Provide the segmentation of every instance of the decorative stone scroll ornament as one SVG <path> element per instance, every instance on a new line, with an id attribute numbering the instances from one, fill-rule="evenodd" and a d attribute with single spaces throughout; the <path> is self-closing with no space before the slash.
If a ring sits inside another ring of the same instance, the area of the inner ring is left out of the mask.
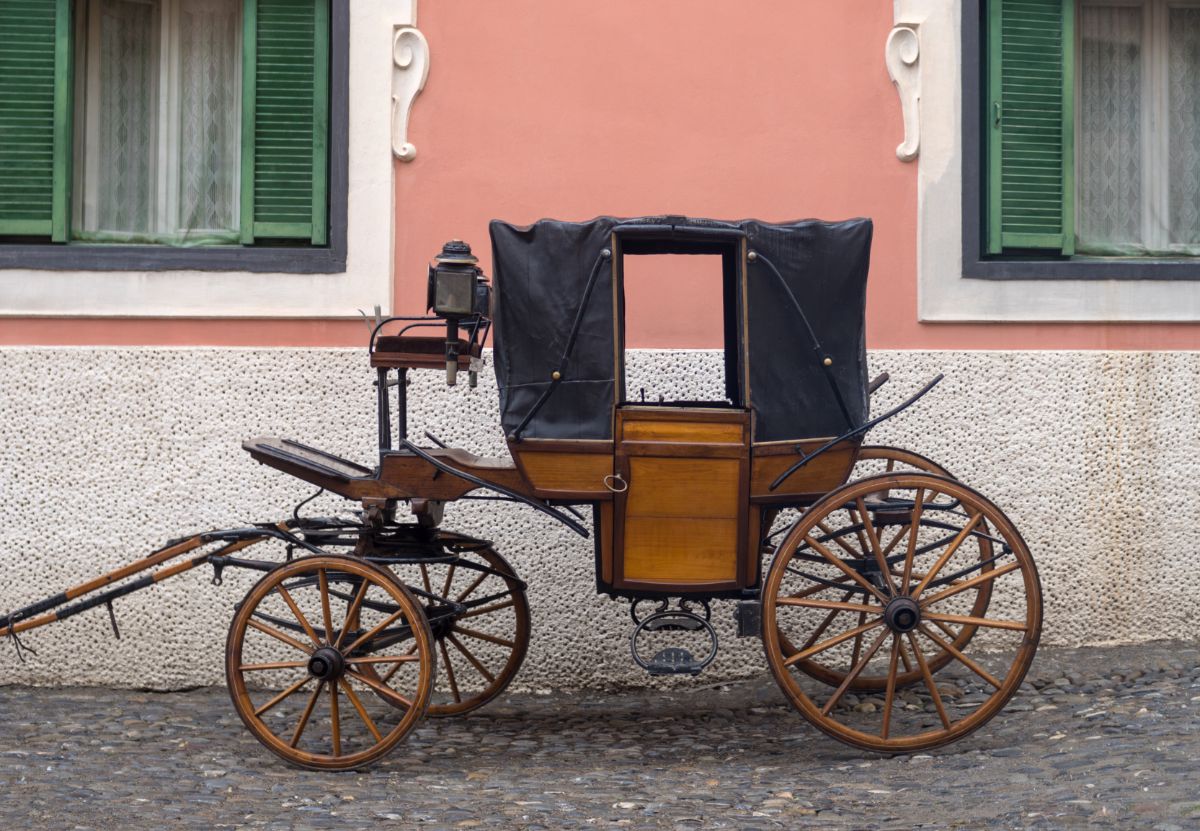
<path id="1" fill-rule="evenodd" d="M 414 100 L 425 86 L 429 70 L 429 51 L 428 44 L 423 34 L 414 26 L 400 26 L 395 28 L 392 44 L 393 73 L 392 96 L 392 149 L 395 156 L 402 161 L 410 163 L 416 156 L 416 147 L 406 139 L 410 115 Z"/>
<path id="2" fill-rule="evenodd" d="M 901 161 L 910 162 L 918 157 L 920 146 L 920 118 L 921 76 L 919 63 L 920 55 L 920 42 L 916 25 L 897 25 L 890 31 L 885 48 L 885 60 L 889 74 L 898 91 L 902 109 L 905 134 L 903 142 L 897 147 L 896 154 Z"/>

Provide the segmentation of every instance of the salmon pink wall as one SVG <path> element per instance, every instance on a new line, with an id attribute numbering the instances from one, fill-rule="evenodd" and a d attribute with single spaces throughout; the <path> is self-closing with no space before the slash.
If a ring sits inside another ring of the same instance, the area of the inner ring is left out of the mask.
<path id="1" fill-rule="evenodd" d="M 487 220 L 585 219 L 598 215 L 689 214 L 733 219 L 751 217 L 766 219 L 873 217 L 876 226 L 868 309 L 870 346 L 880 348 L 1012 349 L 1081 348 L 1148 349 L 1195 348 L 1200 327 L 1183 324 L 919 324 L 916 318 L 916 165 L 899 163 L 894 152 L 903 135 L 899 104 L 883 63 L 883 46 L 892 24 L 892 4 L 883 0 L 760 0 L 740 5 L 723 0 L 558 0 L 420 0 L 419 25 L 431 45 L 431 71 L 426 89 L 416 101 L 408 138 L 419 148 L 415 162 L 396 165 L 396 305 L 399 312 L 420 311 L 426 262 L 447 238 L 470 240 L 490 269 Z M 320 345 L 356 345 L 364 340 L 363 324 L 349 321 L 15 320 L 0 321 L 0 343 Z M 645 299 L 668 319 L 631 346 L 713 346 L 714 334 L 701 324 L 703 297 L 685 298 L 650 288 Z"/>

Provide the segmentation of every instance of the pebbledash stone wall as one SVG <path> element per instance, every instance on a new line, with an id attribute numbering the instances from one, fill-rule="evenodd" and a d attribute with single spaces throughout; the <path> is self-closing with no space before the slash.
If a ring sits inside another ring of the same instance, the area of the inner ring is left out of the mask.
<path id="1" fill-rule="evenodd" d="M 183 533 L 285 517 L 311 487 L 253 461 L 239 447 L 244 438 L 264 434 L 290 437 L 371 464 L 375 434 L 372 374 L 360 349 L 107 348 L 0 348 L 0 613 L 122 564 Z M 1200 637 L 1200 485 L 1200 353 L 879 351 L 871 353 L 872 372 L 888 370 L 893 380 L 876 395 L 876 412 L 906 396 L 937 371 L 948 376 L 931 396 L 869 437 L 930 455 L 1006 509 L 1024 535 L 1040 567 L 1046 607 L 1043 643 L 1064 645 Z M 221 683 L 225 633 L 234 606 L 254 577 L 232 572 L 216 587 L 206 567 L 116 602 L 123 639 L 114 640 L 103 608 L 28 634 L 22 640 L 38 651 L 22 665 L 9 645 L 0 641 L 0 665 L 7 683 L 96 684 L 160 688 Z M 460 503 L 447 507 L 445 526 L 491 538 L 529 582 L 534 619 L 533 642 L 516 687 L 530 689 L 640 685 L 650 680 L 630 662 L 628 605 L 595 595 L 592 544 L 525 508 L 497 503 Z M 418 373 L 410 392 L 412 433 L 428 429 L 450 444 L 482 454 L 504 453 L 490 368 L 476 390 L 445 388 L 438 373 Z M 630 370 L 657 381 L 646 393 L 702 392 L 719 364 L 715 352 L 637 351 Z M 759 641 L 734 639 L 729 604 L 716 605 L 722 651 L 704 681 L 751 675 L 766 669 Z M 348 503 L 325 496 L 307 510 L 333 510 Z"/>

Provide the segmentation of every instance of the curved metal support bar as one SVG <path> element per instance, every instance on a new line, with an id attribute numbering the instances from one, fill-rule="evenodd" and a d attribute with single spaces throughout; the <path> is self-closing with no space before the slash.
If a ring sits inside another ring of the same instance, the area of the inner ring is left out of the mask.
<path id="1" fill-rule="evenodd" d="M 767 490 L 774 491 L 787 479 L 804 466 L 817 457 L 843 441 L 865 433 L 878 424 L 900 413 L 914 404 L 932 390 L 945 376 L 940 372 L 919 391 L 903 403 L 857 428 L 847 432 L 827 442 L 812 453 L 805 456 L 791 466 L 773 481 Z M 797 445 L 797 452 L 802 452 L 801 447 Z"/>
<path id="2" fill-rule="evenodd" d="M 488 489 L 534 508 L 540 512 L 557 520 L 584 538 L 591 536 L 586 528 L 576 521 L 553 508 L 547 503 L 524 495 L 500 485 L 493 483 L 460 470 L 441 461 L 406 439 L 401 439 L 401 447 L 408 450 L 443 472 L 463 479 L 480 487 Z"/>

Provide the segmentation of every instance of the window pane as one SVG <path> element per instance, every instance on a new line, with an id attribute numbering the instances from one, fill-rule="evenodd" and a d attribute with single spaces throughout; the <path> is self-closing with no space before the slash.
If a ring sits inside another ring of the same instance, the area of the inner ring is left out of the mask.
<path id="1" fill-rule="evenodd" d="M 238 174 L 240 141 L 240 0 L 184 0 L 181 18 L 180 40 L 181 44 L 181 150 L 179 160 L 180 192 L 179 228 L 183 230 L 210 229 L 233 229 L 238 227 Z"/>
<path id="2" fill-rule="evenodd" d="M 77 65 L 84 76 L 80 106 L 80 168 L 81 222 L 74 235 L 85 240 L 179 244 L 237 242 L 239 229 L 241 0 L 86 0 L 81 4 L 88 18 Z"/>
<path id="3" fill-rule="evenodd" d="M 155 5 L 134 0 L 102 0 L 98 4 L 98 55 L 92 56 L 99 79 L 99 93 L 93 129 L 89 130 L 89 139 L 98 145 L 98 165 L 91 171 L 96 190 L 88 196 L 95 207 L 85 219 L 87 230 L 144 233 L 152 228 L 152 196 L 154 188 L 155 118 L 158 77 Z"/>
<path id="4" fill-rule="evenodd" d="M 1141 128 L 1142 110 L 1142 10 L 1138 7 L 1084 5 L 1081 9 L 1079 24 L 1081 34 L 1078 157 L 1078 250 L 1111 251 L 1112 247 L 1143 243 L 1141 210 L 1143 181 Z"/>
<path id="5" fill-rule="evenodd" d="M 1169 24 L 1169 137 L 1169 240 L 1174 245 L 1200 245 L 1200 8 L 1171 8 Z"/>

